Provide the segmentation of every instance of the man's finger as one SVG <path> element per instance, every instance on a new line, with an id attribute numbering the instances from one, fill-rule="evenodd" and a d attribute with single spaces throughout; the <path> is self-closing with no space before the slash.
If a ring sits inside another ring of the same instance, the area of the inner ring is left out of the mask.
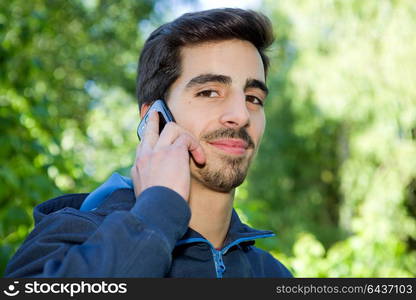
<path id="1" fill-rule="evenodd" d="M 168 122 L 164 127 L 156 144 L 154 147 L 154 151 L 165 147 L 170 145 L 174 142 L 181 132 L 181 131 L 176 124 L 176 123 L 172 122 Z"/>
<path id="2" fill-rule="evenodd" d="M 159 138 L 159 116 L 157 111 L 151 111 L 149 114 L 149 119 L 144 130 L 144 134 L 143 139 L 141 143 L 143 149 L 153 149 L 154 145 L 155 145 Z"/>
<path id="3" fill-rule="evenodd" d="M 203 149 L 199 142 L 189 134 L 185 133 L 183 133 L 175 140 L 174 145 L 179 145 L 177 146 L 184 145 L 188 150 L 192 156 L 198 164 L 205 164 L 206 160 L 205 154 Z"/>

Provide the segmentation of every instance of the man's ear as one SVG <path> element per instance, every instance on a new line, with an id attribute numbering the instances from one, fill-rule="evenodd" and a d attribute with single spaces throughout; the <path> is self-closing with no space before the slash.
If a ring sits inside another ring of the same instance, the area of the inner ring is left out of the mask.
<path id="1" fill-rule="evenodd" d="M 143 104 L 142 104 L 140 112 L 140 119 L 142 119 L 150 107 L 152 103 L 145 103 Z"/>

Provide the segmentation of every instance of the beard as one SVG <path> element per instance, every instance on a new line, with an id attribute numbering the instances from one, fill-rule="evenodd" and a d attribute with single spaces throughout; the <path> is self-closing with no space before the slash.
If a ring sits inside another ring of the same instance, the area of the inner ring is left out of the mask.
<path id="1" fill-rule="evenodd" d="M 255 146 L 251 138 L 243 127 L 238 132 L 231 129 L 222 129 L 209 134 L 203 137 L 203 140 L 213 140 L 217 138 L 238 138 L 242 139 L 248 143 L 248 155 L 240 157 L 234 157 L 229 155 L 209 152 L 204 149 L 206 154 L 208 154 L 206 163 L 202 166 L 195 165 L 191 167 L 191 172 L 193 177 L 207 187 L 218 192 L 228 193 L 229 192 L 243 183 L 247 175 L 251 160 L 254 155 Z M 249 150 L 253 148 L 253 152 Z"/>
<path id="2" fill-rule="evenodd" d="M 222 161 L 220 165 L 215 165 L 208 163 L 202 168 L 197 171 L 199 176 L 197 176 L 198 180 L 202 182 L 206 186 L 216 191 L 226 193 L 237 187 L 242 184 L 246 177 L 248 171 L 249 161 L 246 157 L 239 158 L 235 158 L 223 156 L 219 159 Z"/>

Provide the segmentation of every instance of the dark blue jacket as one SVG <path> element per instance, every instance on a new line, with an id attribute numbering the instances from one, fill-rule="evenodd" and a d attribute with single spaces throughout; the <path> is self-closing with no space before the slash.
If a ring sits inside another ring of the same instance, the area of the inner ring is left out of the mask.
<path id="1" fill-rule="evenodd" d="M 252 229 L 240 221 L 234 210 L 223 249 L 217 250 L 201 235 L 188 227 L 191 213 L 188 205 L 182 197 L 173 190 L 159 186 L 149 188 L 142 192 L 136 201 L 133 189 L 129 188 L 115 189 L 95 210 L 83 211 L 79 209 L 87 194 L 68 194 L 47 201 L 37 206 L 34 211 L 35 227 L 10 261 L 5 272 L 5 277 L 202 277 L 206 278 L 237 277 L 292 277 L 291 273 L 277 260 L 268 253 L 253 246 L 255 239 L 273 236 L 272 232 Z"/>

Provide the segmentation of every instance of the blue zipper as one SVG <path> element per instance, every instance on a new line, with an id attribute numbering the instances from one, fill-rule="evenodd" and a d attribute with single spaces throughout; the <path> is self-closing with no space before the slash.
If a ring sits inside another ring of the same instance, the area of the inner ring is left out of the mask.
<path id="1" fill-rule="evenodd" d="M 222 257 L 222 253 L 221 251 L 211 247 L 211 250 L 213 254 L 216 272 L 216 277 L 218 278 L 222 278 L 226 268 L 223 261 Z"/>
<path id="2" fill-rule="evenodd" d="M 207 243 L 210 247 L 211 251 L 213 255 L 216 273 L 216 278 L 223 278 L 223 274 L 226 269 L 225 265 L 223 261 L 223 257 L 230 248 L 242 242 L 255 239 L 275 236 L 274 232 L 269 234 L 259 235 L 258 236 L 242 238 L 236 240 L 229 244 L 225 247 L 220 250 L 215 249 L 215 247 L 207 240 L 203 238 L 192 238 L 178 241 L 175 246 L 177 246 L 194 242 L 202 242 Z"/>

